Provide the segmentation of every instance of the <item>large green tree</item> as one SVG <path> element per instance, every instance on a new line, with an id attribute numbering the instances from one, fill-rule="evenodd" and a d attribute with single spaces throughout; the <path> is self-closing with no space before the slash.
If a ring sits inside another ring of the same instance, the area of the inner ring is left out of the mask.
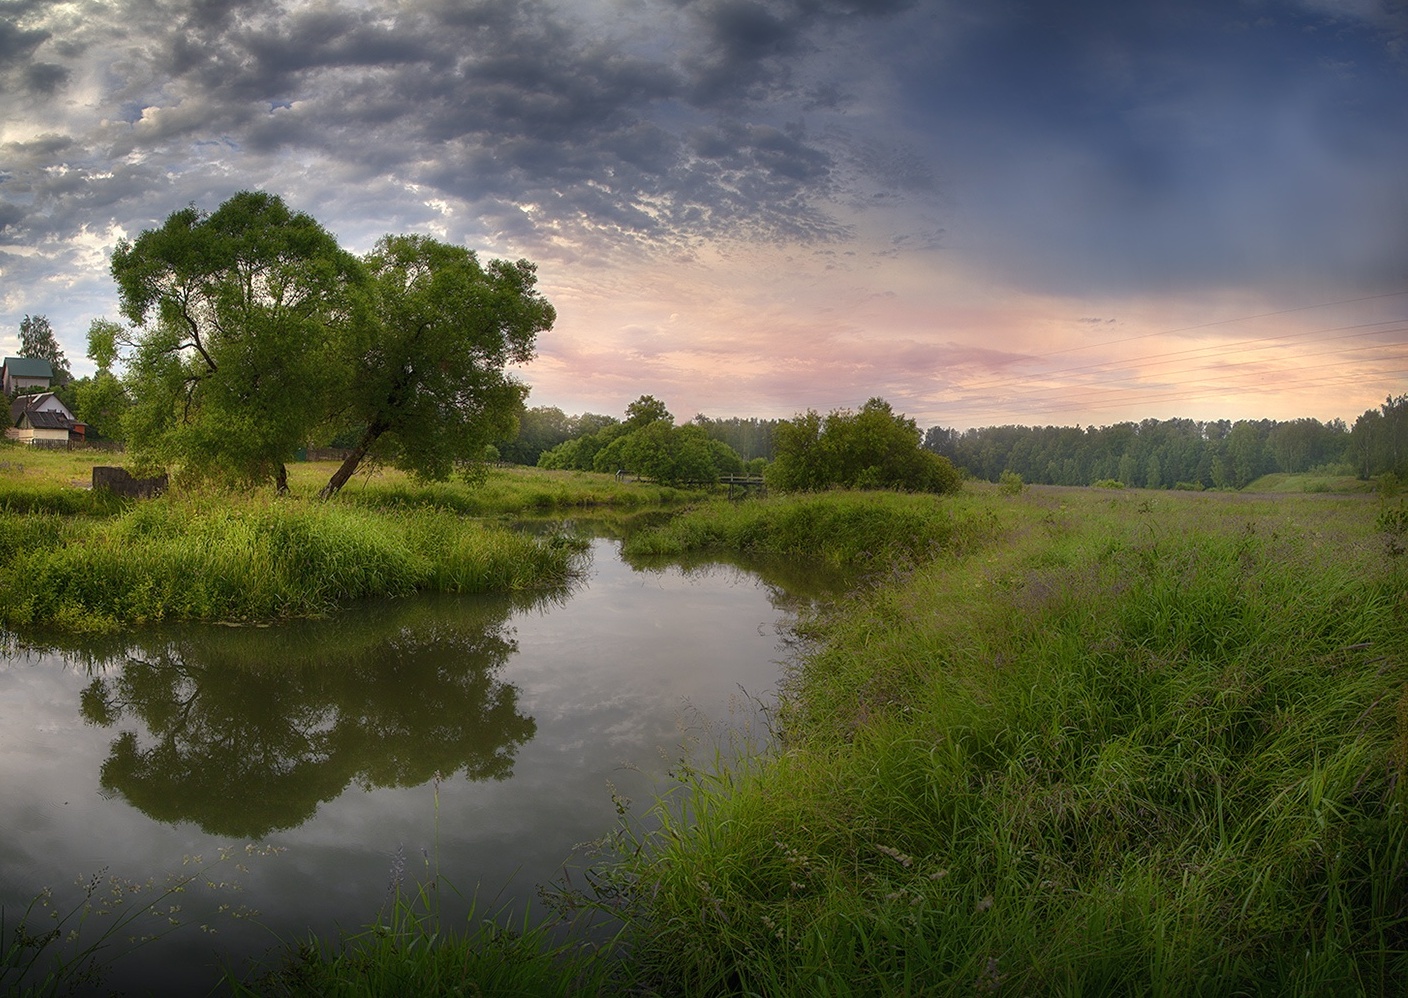
<path id="1" fill-rule="evenodd" d="M 57 341 L 55 334 L 47 318 L 42 315 L 31 316 L 26 314 L 19 325 L 20 357 L 47 360 L 52 368 L 56 385 L 62 385 L 68 382 L 71 377 L 65 356 Z"/>
<path id="2" fill-rule="evenodd" d="M 507 364 L 524 362 L 532 358 L 537 334 L 551 328 L 556 312 L 537 290 L 534 264 L 494 260 L 483 266 L 472 251 L 419 235 L 385 236 L 364 262 L 369 281 L 365 319 L 345 344 L 354 373 L 338 416 L 345 425 L 362 428 L 354 448 L 320 493 L 326 498 L 339 491 L 369 454 L 430 480 L 445 480 L 456 468 L 470 469 L 481 463 L 486 444 L 512 436 L 528 389 L 506 371 Z"/>
<path id="3" fill-rule="evenodd" d="M 193 205 L 172 214 L 161 227 L 119 244 L 111 261 L 123 315 L 134 324 L 135 351 L 128 364 L 128 385 L 134 402 L 126 421 L 129 446 L 140 464 L 179 465 L 187 476 L 259 481 L 273 478 L 280 491 L 288 489 L 284 464 L 326 418 L 333 395 L 348 383 L 339 340 L 354 324 L 363 270 L 310 215 L 291 211 L 277 195 L 244 190 L 207 215 Z"/>
<path id="4" fill-rule="evenodd" d="M 121 325 L 110 320 L 98 318 L 91 321 L 88 333 L 88 346 L 87 355 L 98 367 L 94 376 L 74 381 L 75 414 L 87 425 L 90 439 L 97 438 L 118 441 L 123 441 L 122 423 L 130 404 L 125 386 L 111 370 L 119 355 L 119 344 L 127 341 L 127 334 Z"/>
<path id="5" fill-rule="evenodd" d="M 651 420 L 617 437 L 595 455 L 593 466 L 596 471 L 626 470 L 662 484 L 675 485 L 715 481 L 720 475 L 742 472 L 742 461 L 729 445 L 710 439 L 701 427 L 691 424 L 676 427 L 670 418 Z"/>

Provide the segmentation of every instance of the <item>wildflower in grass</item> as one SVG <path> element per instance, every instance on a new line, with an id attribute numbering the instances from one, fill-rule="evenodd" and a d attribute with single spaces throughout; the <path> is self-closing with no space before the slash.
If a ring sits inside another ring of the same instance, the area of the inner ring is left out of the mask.
<path id="1" fill-rule="evenodd" d="M 997 957 L 989 957 L 986 964 L 977 981 L 977 987 L 978 991 L 996 992 L 1000 987 L 1005 975 L 999 974 L 999 963 Z"/>
<path id="2" fill-rule="evenodd" d="M 404 845 L 399 843 L 393 860 L 387 894 L 393 897 L 398 896 L 404 883 L 405 863 Z"/>
<path id="3" fill-rule="evenodd" d="M 892 847 L 877 845 L 875 848 L 881 853 L 891 858 L 900 863 L 903 867 L 908 868 L 912 867 L 914 861 L 912 857 L 905 854 L 899 850 Z"/>

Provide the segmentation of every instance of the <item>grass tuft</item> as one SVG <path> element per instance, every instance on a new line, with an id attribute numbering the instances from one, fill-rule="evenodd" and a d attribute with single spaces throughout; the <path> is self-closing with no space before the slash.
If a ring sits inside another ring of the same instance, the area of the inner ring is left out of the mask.
<path id="1" fill-rule="evenodd" d="M 0 624 L 15 628 L 53 626 L 82 631 L 108 631 L 124 625 L 169 620 L 252 621 L 323 615 L 362 598 L 403 596 L 420 590 L 458 592 L 506 591 L 564 585 L 578 572 L 580 548 L 548 538 L 536 538 L 433 509 L 379 512 L 305 500 L 239 499 L 224 496 L 218 503 L 169 496 L 135 505 L 109 520 L 0 516 L 0 552 L 7 556 L 7 570 L 0 578 Z"/>

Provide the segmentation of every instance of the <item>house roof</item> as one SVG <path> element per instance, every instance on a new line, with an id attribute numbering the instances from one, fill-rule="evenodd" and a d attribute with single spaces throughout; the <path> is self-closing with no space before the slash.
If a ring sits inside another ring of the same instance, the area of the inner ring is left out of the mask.
<path id="1" fill-rule="evenodd" d="M 21 416 L 24 412 L 44 408 L 67 416 L 72 420 L 76 418 L 53 392 L 42 392 L 17 396 L 10 406 L 10 425 L 17 425 Z"/>
<path id="2" fill-rule="evenodd" d="M 35 429 L 57 429 L 70 430 L 75 426 L 74 421 L 63 413 L 46 410 L 40 410 L 28 409 L 23 412 L 19 421 L 21 426 L 26 424 Z"/>
<path id="3" fill-rule="evenodd" d="M 54 375 L 52 367 L 49 361 L 37 358 L 6 357 L 2 365 L 11 377 L 46 378 L 52 379 Z"/>

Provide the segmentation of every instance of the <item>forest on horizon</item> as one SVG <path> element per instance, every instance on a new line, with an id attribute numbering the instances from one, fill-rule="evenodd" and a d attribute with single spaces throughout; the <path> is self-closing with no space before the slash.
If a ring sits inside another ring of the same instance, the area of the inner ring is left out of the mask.
<path id="1" fill-rule="evenodd" d="M 1408 480 L 1408 393 L 1361 414 L 1352 427 L 1339 419 L 1323 422 L 1313 418 L 1241 420 L 1147 419 L 1097 427 L 1005 425 L 961 430 L 932 426 L 922 432 L 921 446 L 948 459 L 973 478 L 996 482 L 1004 473 L 1016 474 L 1029 484 L 1082 485 L 1116 481 L 1131 488 L 1242 488 L 1265 474 L 1319 472 L 1369 479 L 1389 472 Z M 535 466 L 543 454 L 569 440 L 595 433 L 619 419 L 590 413 L 570 417 L 557 407 L 539 406 L 524 412 L 516 439 L 498 444 L 503 460 Z M 774 458 L 774 430 L 787 420 L 750 417 L 717 418 L 699 414 L 690 423 L 731 448 L 745 461 Z"/>

